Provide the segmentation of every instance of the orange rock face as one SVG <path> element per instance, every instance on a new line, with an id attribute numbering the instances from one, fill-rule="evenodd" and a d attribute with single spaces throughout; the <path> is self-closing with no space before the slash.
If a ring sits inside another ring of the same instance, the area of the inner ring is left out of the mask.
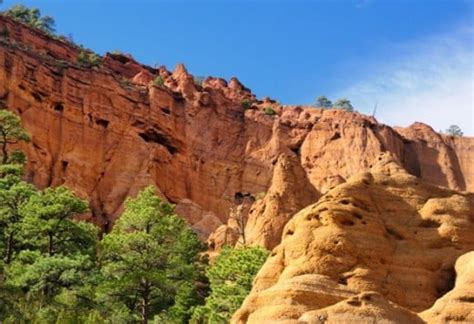
<path id="1" fill-rule="evenodd" d="M 107 53 L 98 66 L 83 69 L 76 62 L 81 49 L 0 16 L 0 104 L 19 114 L 32 139 L 24 148 L 28 156 L 27 179 L 40 187 L 65 185 L 90 202 L 92 220 L 108 230 L 121 211 L 123 201 L 146 186 L 154 184 L 159 195 L 176 205 L 176 212 L 189 223 L 203 240 L 207 239 L 214 254 L 225 244 L 250 244 L 263 246 L 274 251 L 257 276 L 252 292 L 231 320 L 235 323 L 371 323 L 376 322 L 411 323 L 456 321 L 473 322 L 474 280 L 473 263 L 474 195 L 465 191 L 474 191 L 474 138 L 440 135 L 427 125 L 416 123 L 409 127 L 394 129 L 362 114 L 297 106 L 283 106 L 268 98 L 260 100 L 235 78 L 227 81 L 215 77 L 197 82 L 182 64 L 173 71 L 141 65 L 129 55 Z M 277 115 L 264 114 L 271 107 Z"/>
<path id="2" fill-rule="evenodd" d="M 64 184 L 90 201 L 93 219 L 107 228 L 120 212 L 124 199 L 147 185 L 155 185 L 164 198 L 179 205 L 194 204 L 192 208 L 180 208 L 182 216 L 188 220 L 205 237 L 220 225 L 226 223 L 235 197 L 240 194 L 270 192 L 275 165 L 280 155 L 290 156 L 298 175 L 305 173 L 308 182 L 304 186 L 308 191 L 324 193 L 353 174 L 368 169 L 380 152 L 389 151 L 411 173 L 436 184 L 463 190 L 473 190 L 474 176 L 472 170 L 473 138 L 453 139 L 440 136 L 428 127 L 421 129 L 396 130 L 380 124 L 370 117 L 338 110 L 324 110 L 307 107 L 282 106 L 269 99 L 260 101 L 235 78 L 227 82 L 221 79 L 209 78 L 199 85 L 181 64 L 172 73 L 163 68 L 156 69 L 142 65 L 129 56 L 121 54 L 107 54 L 98 67 L 82 68 L 76 64 L 79 48 L 52 38 L 1 16 L 0 29 L 8 31 L 0 40 L 0 101 L 9 109 L 19 114 L 33 140 L 26 148 L 29 160 L 27 178 L 40 187 Z M 263 238 L 255 238 L 255 242 L 270 246 L 277 244 L 281 226 L 294 210 L 316 198 L 311 192 L 303 201 L 282 199 L 264 203 L 282 212 L 274 233 Z M 163 80 L 163 86 L 154 86 L 151 81 L 159 75 Z M 265 107 L 271 107 L 277 112 L 276 116 L 264 115 Z M 271 215 L 256 205 L 254 214 Z M 274 191 L 285 196 L 290 191 L 283 187 Z M 245 98 L 252 103 L 248 109 L 243 109 L 242 102 Z M 251 216 L 249 222 L 258 226 L 262 221 Z M 201 209 L 203 218 L 197 217 L 195 211 Z M 248 236 L 256 237 L 261 234 L 250 231 Z"/>
<path id="3" fill-rule="evenodd" d="M 314 188 L 309 181 L 297 158 L 293 156 L 281 155 L 278 160 L 275 166 L 270 188 L 263 198 L 258 201 L 250 212 L 245 229 L 245 237 L 248 244 L 264 246 L 268 249 L 272 249 L 279 244 L 283 228 L 293 215 L 298 211 L 316 201 L 321 196 Z"/>
<path id="4" fill-rule="evenodd" d="M 417 313 L 428 309 L 442 296 L 452 288 L 456 274 L 454 264 L 459 256 L 474 249 L 474 194 L 458 192 L 428 184 L 403 170 L 390 155 L 386 153 L 370 171 L 352 177 L 342 184 L 331 190 L 316 203 L 300 211 L 286 224 L 280 245 L 276 248 L 256 277 L 252 291 L 233 318 L 233 323 L 257 323 L 279 321 L 316 323 L 319 318 L 331 319 L 333 323 L 354 321 L 373 322 L 386 318 L 398 322 L 418 317 Z M 455 312 L 448 309 L 445 302 L 436 305 L 433 312 L 425 314 L 425 318 L 438 316 L 442 312 Z M 473 278 L 471 273 L 457 280 L 470 283 L 457 290 L 459 296 L 468 296 L 467 290 Z M 464 319 L 468 316 L 464 308 Z"/>

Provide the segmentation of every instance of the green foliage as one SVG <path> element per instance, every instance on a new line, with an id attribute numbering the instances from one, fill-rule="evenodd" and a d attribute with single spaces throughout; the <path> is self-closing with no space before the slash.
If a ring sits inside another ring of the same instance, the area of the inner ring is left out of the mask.
<path id="1" fill-rule="evenodd" d="M 97 228 L 92 224 L 77 220 L 77 216 L 87 211 L 87 203 L 77 197 L 65 187 L 49 188 L 39 191 L 21 179 L 24 161 L 9 150 L 9 145 L 29 139 L 17 116 L 0 109 L 0 130 L 4 135 L 1 139 L 5 145 L 4 162 L 0 164 L 0 323 L 131 323 L 139 321 L 161 323 L 188 323 L 193 316 L 194 321 L 219 322 L 227 320 L 240 304 L 251 288 L 253 278 L 267 256 L 267 252 L 259 248 L 224 249 L 214 265 L 207 270 L 212 291 L 204 306 L 204 298 L 207 294 L 206 259 L 201 256 L 206 247 L 179 217 L 173 214 L 173 207 L 156 196 L 152 187 L 146 188 L 135 198 L 126 200 L 124 211 L 111 232 L 99 243 Z"/>
<path id="2" fill-rule="evenodd" d="M 264 111 L 265 115 L 272 116 L 276 115 L 276 113 L 274 109 L 270 107 L 266 107 L 265 109 L 264 107 Z"/>
<path id="3" fill-rule="evenodd" d="M 91 255 L 95 253 L 95 249 L 94 242 L 97 235 L 93 229 L 93 225 L 85 222 L 77 222 L 72 219 L 76 215 L 84 213 L 87 209 L 87 203 L 77 198 L 71 191 L 64 187 L 59 187 L 54 189 L 49 188 L 30 197 L 29 201 L 25 205 L 22 212 L 25 217 L 23 227 L 26 242 L 38 249 L 43 253 L 51 256 L 57 254 L 64 254 L 80 252 L 86 252 Z"/>
<path id="4" fill-rule="evenodd" d="M 78 55 L 77 60 L 77 64 L 82 67 L 87 68 L 95 67 L 100 65 L 101 61 L 101 57 L 95 53 L 91 52 L 88 52 L 84 50 L 81 50 Z"/>
<path id="5" fill-rule="evenodd" d="M 332 103 L 327 97 L 323 96 L 319 96 L 316 100 L 315 106 L 317 107 L 326 108 L 330 108 L 332 107 Z"/>
<path id="6" fill-rule="evenodd" d="M 162 77 L 158 75 L 153 81 L 153 85 L 157 87 L 161 87 L 160 88 L 164 86 L 164 81 Z"/>
<path id="7" fill-rule="evenodd" d="M 29 322 L 40 323 L 74 323 L 83 323 L 93 304 L 95 286 L 99 277 L 95 259 L 98 234 L 97 229 L 91 224 L 73 220 L 74 216 L 86 211 L 88 205 L 63 186 L 55 189 L 48 188 L 43 191 L 38 191 L 31 185 L 21 180 L 23 159 L 19 158 L 21 152 L 9 153 L 8 145 L 28 140 L 28 136 L 21 126 L 19 118 L 7 111 L 0 110 L 0 142 L 4 147 L 3 161 L 0 165 L 0 250 L 1 254 L 0 269 L 0 321 L 7 323 Z"/>
<path id="8" fill-rule="evenodd" d="M 18 116 L 11 112 L 6 110 L 0 110 L 0 148 L 2 156 L 1 164 L 16 163 L 24 161 L 24 155 L 20 152 L 17 151 L 13 154 L 9 153 L 9 146 L 21 142 L 26 142 L 30 140 L 29 136 L 26 132 L 22 127 L 21 122 Z"/>
<path id="9" fill-rule="evenodd" d="M 42 16 L 40 10 L 37 8 L 29 8 L 23 5 L 15 5 L 3 12 L 3 14 L 10 17 L 31 27 L 36 28 L 50 34 L 54 33 L 55 29 L 54 28 L 55 23 L 53 18 L 49 16 Z"/>
<path id="10" fill-rule="evenodd" d="M 350 100 L 344 98 L 342 99 L 338 99 L 334 104 L 333 108 L 346 110 L 346 111 L 350 112 L 354 112 L 354 109 L 350 101 Z"/>
<path id="11" fill-rule="evenodd" d="M 452 136 L 463 136 L 463 133 L 461 129 L 458 125 L 451 125 L 446 131 L 446 133 Z"/>
<path id="12" fill-rule="evenodd" d="M 4 177 L 0 180 L 0 230 L 1 241 L 0 250 L 5 264 L 9 264 L 15 256 L 18 251 L 18 239 L 17 237 L 22 228 L 23 215 L 22 211 L 24 207 L 28 202 L 31 196 L 36 193 L 33 186 L 16 178 Z"/>
<path id="13" fill-rule="evenodd" d="M 238 309 L 245 298 L 251 290 L 253 279 L 265 261 L 269 252 L 259 247 L 247 247 L 235 248 L 225 247 L 215 261 L 207 271 L 207 275 L 210 281 L 211 293 L 206 299 L 206 305 L 196 307 L 190 323 L 224 323 L 228 322 L 233 313 Z"/>
<path id="14" fill-rule="evenodd" d="M 102 241 L 101 270 L 105 280 L 99 288 L 99 297 L 109 313 L 124 321 L 141 320 L 146 321 L 153 315 L 160 315 L 166 317 L 170 317 L 176 322 L 185 322 L 190 315 L 189 305 L 199 298 L 194 283 L 203 278 L 204 264 L 200 255 L 204 248 L 194 232 L 189 229 L 183 221 L 173 214 L 173 208 L 155 195 L 153 187 L 148 187 L 135 198 L 126 200 L 125 211 L 115 225 L 111 233 L 105 236 Z"/>
<path id="15" fill-rule="evenodd" d="M 77 222 L 72 219 L 75 215 L 86 211 L 86 203 L 73 195 L 70 191 L 63 187 L 36 192 L 31 186 L 19 181 L 8 190 L 0 190 L 2 198 L 0 202 L 2 215 L 15 220 L 14 226 L 2 231 L 2 236 L 6 237 L 8 233 L 15 233 L 12 257 L 7 263 L 7 252 L 5 256 L 6 269 L 3 287 L 17 293 L 21 292 L 14 302 L 14 307 L 20 319 L 27 321 L 54 322 L 61 313 L 73 314 L 77 319 L 86 314 L 94 297 L 92 288 L 96 285 L 97 274 L 95 257 L 98 232 L 94 225 L 83 222 Z M 14 199 L 8 199 L 8 194 Z"/>
<path id="16" fill-rule="evenodd" d="M 250 99 L 243 99 L 241 102 L 241 106 L 244 110 L 249 109 L 252 105 L 252 103 Z"/>

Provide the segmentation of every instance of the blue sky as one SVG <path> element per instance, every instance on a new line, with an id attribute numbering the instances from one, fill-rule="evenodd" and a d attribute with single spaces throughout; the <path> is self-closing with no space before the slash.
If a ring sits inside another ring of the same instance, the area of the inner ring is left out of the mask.
<path id="1" fill-rule="evenodd" d="M 191 73 L 201 76 L 237 77 L 259 96 L 268 96 L 287 104 L 311 104 L 318 95 L 324 94 L 333 99 L 346 96 L 360 112 L 370 113 L 377 102 L 377 118 L 386 124 L 406 126 L 417 120 L 431 124 L 436 130 L 445 129 L 451 124 L 458 124 L 468 135 L 474 135 L 473 116 L 473 52 L 473 0 L 396 0 L 280 1 L 260 0 L 248 1 L 226 0 L 203 1 L 101 0 L 46 0 L 16 1 L 4 0 L 3 8 L 19 3 L 40 8 L 43 13 L 55 17 L 58 32 L 65 35 L 72 34 L 74 40 L 100 53 L 115 50 L 132 53 L 135 58 L 147 64 L 164 64 L 171 70 L 177 62 L 185 63 Z"/>

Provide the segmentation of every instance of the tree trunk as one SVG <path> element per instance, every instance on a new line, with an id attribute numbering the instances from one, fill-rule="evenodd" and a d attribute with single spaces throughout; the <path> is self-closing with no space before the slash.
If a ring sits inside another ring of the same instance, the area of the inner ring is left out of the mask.
<path id="1" fill-rule="evenodd" d="M 2 151 L 3 155 L 2 160 L 2 164 L 6 164 L 8 162 L 8 158 L 7 143 L 6 139 L 5 138 L 2 146 Z"/>
<path id="2" fill-rule="evenodd" d="M 14 241 L 14 237 L 13 233 L 10 233 L 8 237 L 6 250 L 5 253 L 5 257 L 4 259 L 6 264 L 9 264 L 11 261 L 13 250 Z"/>
<path id="3" fill-rule="evenodd" d="M 49 240 L 48 245 L 48 254 L 49 256 L 53 256 L 54 252 L 53 249 L 53 235 L 52 233 L 48 233 Z"/>
<path id="4" fill-rule="evenodd" d="M 143 290 L 142 293 L 142 301 L 141 310 L 142 322 L 143 324 L 147 324 L 148 322 L 149 308 L 149 297 L 150 291 L 149 284 L 147 280 L 143 280 L 142 283 Z"/>

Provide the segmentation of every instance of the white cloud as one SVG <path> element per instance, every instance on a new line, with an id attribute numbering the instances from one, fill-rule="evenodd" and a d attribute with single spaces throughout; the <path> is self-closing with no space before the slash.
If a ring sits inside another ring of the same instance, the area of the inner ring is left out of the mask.
<path id="1" fill-rule="evenodd" d="M 450 33 L 437 35 L 407 44 L 392 44 L 386 58 L 381 58 L 380 61 L 367 67 L 365 75 L 347 88 L 337 92 L 337 97 L 348 97 L 356 108 L 361 111 L 370 114 L 376 102 L 378 102 L 376 118 L 381 122 L 395 126 L 408 126 L 417 120 L 431 125 L 435 130 L 445 130 L 451 124 L 458 124 L 466 135 L 474 136 L 474 104 L 473 100 L 474 86 L 474 37 L 473 27 L 469 26 L 457 29 Z"/>

